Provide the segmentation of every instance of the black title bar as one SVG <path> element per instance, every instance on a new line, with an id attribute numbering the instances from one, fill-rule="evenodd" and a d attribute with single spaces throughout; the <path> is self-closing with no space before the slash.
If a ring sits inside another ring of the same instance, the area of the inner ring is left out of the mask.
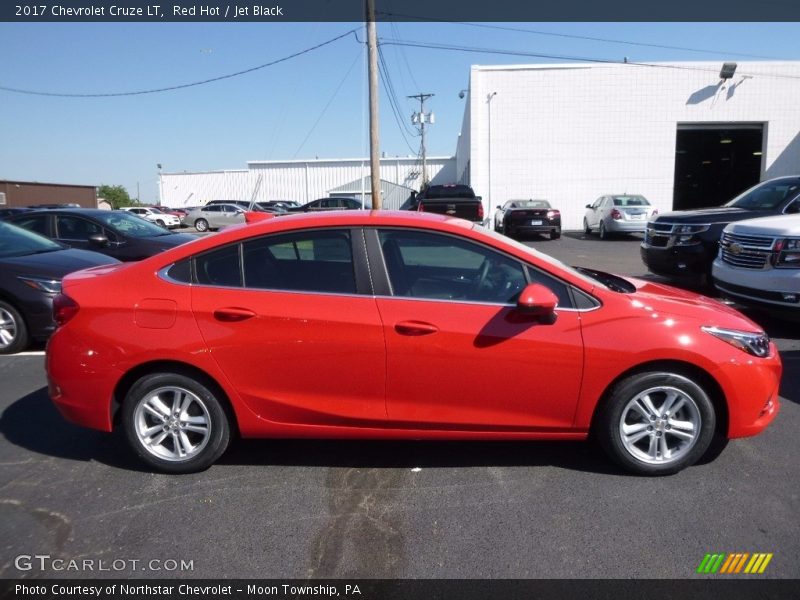
<path id="1" fill-rule="evenodd" d="M 671 0 L 663 2 L 635 0 L 563 0 L 558 2 L 526 0 L 375 0 L 378 21 L 469 21 L 478 22 L 527 21 L 652 22 L 656 21 L 715 22 L 745 22 L 800 21 L 800 3 L 795 0 L 769 0 L 762 2 L 747 0 Z M 13 22 L 315 22 L 356 22 L 365 20 L 365 0 L 210 0 L 206 1 L 174 0 L 168 2 L 133 0 L 64 0 L 49 1 L 22 0 L 7 0 L 0 3 L 0 21 Z"/>

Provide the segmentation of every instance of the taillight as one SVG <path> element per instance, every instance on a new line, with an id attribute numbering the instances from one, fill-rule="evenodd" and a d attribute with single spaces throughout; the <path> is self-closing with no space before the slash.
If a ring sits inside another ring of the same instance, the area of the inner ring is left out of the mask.
<path id="1" fill-rule="evenodd" d="M 76 315 L 79 309 L 79 305 L 71 298 L 64 294 L 57 294 L 53 300 L 53 317 L 57 326 L 63 326 Z"/>
<path id="2" fill-rule="evenodd" d="M 478 218 L 479 220 L 483 220 L 484 218 L 484 211 L 482 203 L 481 202 L 478 206 Z"/>
<path id="3" fill-rule="evenodd" d="M 555 217 L 560 215 L 560 211 L 558 210 L 549 210 L 547 213 L 547 218 L 551 219 Z"/>
<path id="4" fill-rule="evenodd" d="M 611 215 L 612 219 L 617 220 L 618 220 L 622 219 L 622 214 L 619 210 L 615 209 L 613 209 L 611 213 Z"/>
<path id="5" fill-rule="evenodd" d="M 417 211 L 423 212 L 425 211 L 424 204 L 421 200 L 418 204 L 417 209 Z"/>

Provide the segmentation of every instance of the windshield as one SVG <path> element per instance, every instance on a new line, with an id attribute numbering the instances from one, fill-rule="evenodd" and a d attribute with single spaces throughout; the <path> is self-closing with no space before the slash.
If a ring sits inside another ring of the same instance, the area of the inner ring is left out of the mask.
<path id="1" fill-rule="evenodd" d="M 170 232 L 165 231 L 161 226 L 126 211 L 110 211 L 101 213 L 97 212 L 93 216 L 106 226 L 118 232 L 133 238 L 142 238 L 166 235 L 170 235 Z"/>
<path id="2" fill-rule="evenodd" d="M 474 224 L 473 230 L 480 232 L 494 239 L 511 245 L 521 250 L 535 258 L 550 265 L 567 272 L 579 279 L 583 280 L 590 287 L 599 285 L 605 288 L 609 287 L 604 282 L 565 264 L 549 255 L 545 254 L 518 241 L 488 229 L 478 224 Z"/>
<path id="3" fill-rule="evenodd" d="M 0 258 L 14 257 L 46 252 L 50 252 L 64 249 L 65 247 L 40 235 L 17 226 L 4 222 L 0 222 Z"/>
<path id="4" fill-rule="evenodd" d="M 641 196 L 614 196 L 613 199 L 614 206 L 620 207 L 643 206 L 649 206 L 649 202 L 645 198 Z"/>
<path id="5" fill-rule="evenodd" d="M 153 207 L 149 208 L 150 212 L 158 214 L 165 214 L 165 213 L 157 208 Z"/>
<path id="6" fill-rule="evenodd" d="M 510 203 L 510 208 L 552 208 L 549 202 L 545 200 L 515 200 Z"/>
<path id="7" fill-rule="evenodd" d="M 800 179 L 793 178 L 763 183 L 753 187 L 747 190 L 723 206 L 754 210 L 772 210 L 777 208 L 785 201 L 797 196 L 800 191 Z"/>

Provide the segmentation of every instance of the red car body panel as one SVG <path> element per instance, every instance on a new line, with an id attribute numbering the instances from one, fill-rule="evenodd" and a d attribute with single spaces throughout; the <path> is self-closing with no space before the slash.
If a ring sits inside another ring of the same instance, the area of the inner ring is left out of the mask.
<path id="1" fill-rule="evenodd" d="M 74 423 L 106 431 L 113 430 L 118 388 L 127 375 L 164 361 L 202 371 L 218 385 L 230 401 L 240 434 L 246 437 L 410 438 L 421 439 L 585 439 L 598 403 L 616 379 L 643 364 L 676 360 L 704 370 L 722 390 L 729 414 L 728 437 L 754 435 L 768 425 L 777 412 L 781 362 L 773 344 L 770 358 L 756 358 L 700 330 L 701 325 L 756 331 L 760 328 L 737 312 L 713 300 L 665 286 L 637 281 L 635 294 L 614 293 L 502 239 L 472 228 L 467 221 L 419 213 L 343 211 L 288 216 L 234 227 L 163 252 L 144 261 L 87 270 L 65 277 L 62 291 L 81 306 L 76 315 L 56 331 L 48 343 L 47 366 L 51 397 L 64 416 Z M 176 283 L 158 275 L 163 268 L 208 249 L 254 236 L 313 227 L 385 227 L 414 227 L 459 235 L 493 247 L 549 272 L 597 299 L 600 306 L 586 310 L 557 309 L 558 319 L 550 325 L 524 320 L 512 307 L 354 294 L 328 294 L 221 288 Z M 515 377 L 494 375 L 503 364 Z M 229 311 L 231 318 L 217 318 L 216 311 Z"/>

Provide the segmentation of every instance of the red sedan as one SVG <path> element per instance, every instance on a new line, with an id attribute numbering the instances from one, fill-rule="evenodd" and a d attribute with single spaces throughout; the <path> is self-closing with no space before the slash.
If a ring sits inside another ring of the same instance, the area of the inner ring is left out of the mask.
<path id="1" fill-rule="evenodd" d="M 514 241 L 459 219 L 408 212 L 341 211 L 285 217 L 234 227 L 139 262 L 90 269 L 65 277 L 53 311 L 60 325 L 47 346 L 47 367 L 51 397 L 69 421 L 104 431 L 122 427 L 133 450 L 154 469 L 177 473 L 206 469 L 225 451 L 231 437 L 527 440 L 584 439 L 592 432 L 612 458 L 629 471 L 651 475 L 676 473 L 728 439 L 759 434 L 777 414 L 781 362 L 774 345 L 755 323 L 715 300 L 662 285 L 568 266 Z M 515 377 L 495 377 L 499 365 Z"/>

